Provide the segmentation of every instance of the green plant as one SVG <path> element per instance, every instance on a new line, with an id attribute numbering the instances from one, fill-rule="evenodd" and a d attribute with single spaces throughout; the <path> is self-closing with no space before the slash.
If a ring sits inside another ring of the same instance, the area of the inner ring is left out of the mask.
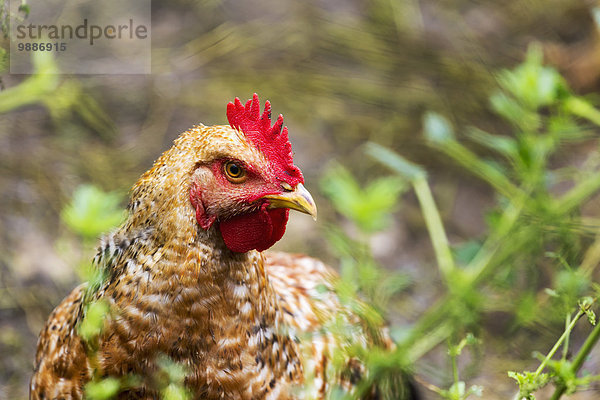
<path id="1" fill-rule="evenodd" d="M 450 400 L 466 400 L 469 396 L 474 395 L 481 397 L 483 388 L 479 386 L 472 386 L 467 389 L 464 381 L 459 380 L 459 373 L 457 359 L 461 354 L 466 345 L 475 344 L 479 341 L 471 334 L 467 334 L 467 336 L 461 340 L 457 345 L 449 345 L 448 353 L 451 359 L 453 379 L 453 383 L 448 390 L 442 390 L 438 388 L 433 388 L 441 397 Z"/>
<path id="2" fill-rule="evenodd" d="M 557 71 L 542 64 L 541 50 L 535 43 L 530 48 L 525 62 L 512 70 L 505 70 L 497 75 L 499 90 L 490 96 L 490 107 L 513 128 L 512 135 L 491 134 L 475 127 L 463 127 L 464 135 L 485 157 L 461 143 L 451 122 L 440 114 L 428 111 L 423 117 L 423 130 L 429 145 L 447 156 L 490 185 L 496 193 L 496 205 L 486 214 L 487 231 L 483 237 L 471 238 L 458 245 L 451 244 L 423 169 L 389 149 L 374 143 L 367 144 L 366 153 L 393 171 L 402 181 L 411 185 L 420 204 L 423 219 L 431 240 L 440 276 L 446 291 L 399 339 L 397 350 L 386 353 L 391 365 L 407 369 L 444 340 L 458 345 L 448 345 L 452 362 L 452 382 L 447 390 L 427 385 L 445 399 L 464 399 L 483 390 L 477 386 L 467 390 L 465 382 L 459 380 L 456 360 L 467 341 L 460 338 L 470 331 L 477 333 L 485 328 L 481 317 L 487 312 L 496 310 L 511 313 L 514 330 L 534 324 L 543 324 L 550 327 L 560 323 L 551 315 L 568 315 L 565 331 L 535 373 L 509 373 L 519 382 L 521 398 L 533 398 L 533 392 L 549 382 L 556 384 L 555 400 L 564 392 L 570 393 L 593 381 L 596 377 L 577 378 L 577 372 L 589 351 L 598 339 L 598 328 L 594 328 L 573 362 L 566 360 L 570 332 L 578 319 L 586 314 L 594 321 L 590 300 L 585 296 L 590 294 L 592 272 L 600 260 L 599 235 L 590 243 L 588 232 L 578 228 L 594 224 L 581 214 L 580 209 L 600 188 L 597 158 L 593 153 L 583 168 L 554 167 L 552 157 L 567 149 L 570 144 L 589 140 L 591 130 L 600 125 L 600 112 L 584 99 L 573 94 Z M 349 183 L 351 175 L 337 167 L 327 179 L 327 191 L 336 209 L 352 220 L 361 230 L 371 233 L 382 226 L 374 223 L 372 230 L 366 230 L 364 221 L 369 219 L 368 207 L 347 204 L 337 199 L 353 192 L 353 201 L 378 202 L 355 194 L 359 184 Z M 338 233 L 329 237 L 341 259 L 343 285 L 348 286 L 348 276 L 360 276 L 363 265 L 370 265 L 369 275 L 377 276 L 382 269 L 373 260 L 364 237 L 362 243 Z M 381 290 L 361 286 L 355 282 L 351 294 L 373 299 L 368 295 Z M 562 360 L 556 361 L 551 358 L 562 344 L 565 350 Z M 386 370 L 370 364 L 372 360 L 366 355 L 366 365 L 380 372 Z M 556 186 L 567 184 L 571 187 L 565 192 L 556 191 Z M 579 311 L 571 318 L 572 306 L 579 301 Z M 542 279 L 552 282 L 551 288 L 540 285 Z M 385 310 L 388 298 L 375 309 Z M 396 209 L 390 202 L 386 210 Z"/>
<path id="3" fill-rule="evenodd" d="M 124 218 L 124 213 L 121 206 L 123 199 L 121 194 L 114 192 L 105 192 L 95 186 L 85 184 L 76 188 L 72 196 L 71 202 L 62 210 L 61 217 L 64 223 L 74 232 L 82 237 L 85 241 L 95 241 L 102 234 L 108 231 L 119 224 Z"/>
<path id="4" fill-rule="evenodd" d="M 405 181 L 395 176 L 380 178 L 368 183 L 363 189 L 347 170 L 341 164 L 329 169 L 321 181 L 321 189 L 329 198 L 337 210 L 351 220 L 362 231 L 366 233 L 379 231 L 387 227 L 391 214 L 397 206 L 399 195 L 407 189 Z"/>
<path id="5" fill-rule="evenodd" d="M 546 356 L 537 355 L 541 362 L 535 372 L 526 371 L 521 373 L 512 371 L 508 371 L 508 376 L 516 380 L 519 386 L 518 399 L 535 400 L 534 392 L 551 382 L 555 382 L 556 388 L 551 399 L 558 400 L 564 393 L 571 394 L 578 390 L 587 388 L 591 382 L 600 380 L 600 375 L 594 376 L 588 375 L 580 378 L 576 376 L 578 371 L 594 346 L 600 338 L 600 329 L 596 324 L 596 317 L 591 308 L 596 299 L 584 298 L 579 301 L 579 309 L 572 318 L 569 312 L 566 317 L 564 332 Z M 572 361 L 566 360 L 569 349 L 569 337 L 576 323 L 585 314 L 590 324 L 596 326 Z M 563 353 L 560 360 L 552 360 L 555 354 L 561 345 L 563 346 Z M 543 373 L 545 368 L 549 369 L 549 373 Z"/>
<path id="6" fill-rule="evenodd" d="M 76 188 L 69 203 L 62 210 L 61 217 L 66 226 L 82 240 L 84 246 L 89 246 L 96 241 L 99 236 L 118 225 L 123 220 L 124 216 L 121 205 L 124 196 L 116 192 L 105 192 L 96 186 L 84 184 Z M 88 355 L 93 372 L 91 380 L 87 383 L 85 388 L 86 398 L 93 400 L 108 400 L 114 398 L 124 389 L 138 386 L 140 378 L 130 373 L 121 378 L 109 377 L 103 377 L 101 369 L 97 362 L 98 340 L 104 328 L 106 319 L 111 318 L 115 311 L 110 309 L 108 302 L 92 300 L 86 295 L 84 307 L 84 316 L 77 328 L 78 333 L 88 345 L 89 350 Z M 157 355 L 159 368 L 152 378 L 159 389 L 163 400 L 188 400 L 190 395 L 183 383 L 185 376 L 185 368 L 164 355 Z M 105 271 L 90 266 L 87 258 L 80 262 L 82 273 L 88 282 L 88 288 L 97 288 L 104 280 Z"/>

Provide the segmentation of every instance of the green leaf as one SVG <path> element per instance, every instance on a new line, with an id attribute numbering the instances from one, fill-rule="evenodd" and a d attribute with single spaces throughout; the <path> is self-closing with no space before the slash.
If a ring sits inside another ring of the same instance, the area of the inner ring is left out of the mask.
<path id="1" fill-rule="evenodd" d="M 563 86 L 563 81 L 558 71 L 551 67 L 543 66 L 543 52 L 541 47 L 538 43 L 534 43 L 529 46 L 526 61 L 513 70 L 509 71 L 503 71 L 498 75 L 498 80 L 503 89 L 513 95 L 515 100 L 529 110 L 534 111 L 543 106 L 547 106 L 557 101 L 559 97 L 559 93 Z"/>
<path id="2" fill-rule="evenodd" d="M 579 127 L 573 117 L 562 114 L 557 115 L 551 115 L 548 119 L 548 129 L 551 135 L 555 136 L 560 140 L 564 140 L 575 141 L 592 138 L 594 135 L 593 131 L 588 129 L 583 129 Z"/>
<path id="3" fill-rule="evenodd" d="M 35 73 L 27 78 L 19 84 L 0 91 L 0 113 L 5 113 L 22 106 L 40 102 L 48 102 L 55 101 L 58 91 L 59 86 L 62 81 L 59 77 L 58 70 L 55 60 L 51 52 L 33 52 L 32 59 L 34 67 Z"/>
<path id="4" fill-rule="evenodd" d="M 81 185 L 75 191 L 71 201 L 62 211 L 61 216 L 62 220 L 71 230 L 87 239 L 95 239 L 101 234 L 113 228 L 123 220 L 124 214 L 120 206 L 122 200 L 122 196 L 114 192 L 107 193 L 92 185 Z"/>
<path id="5" fill-rule="evenodd" d="M 114 398 L 117 394 L 120 388 L 120 381 L 116 378 L 112 377 L 108 377 L 98 381 L 91 381 L 86 384 L 85 389 L 86 398 L 92 400 L 106 400 Z"/>
<path id="6" fill-rule="evenodd" d="M 518 126 L 522 129 L 528 131 L 532 131 L 537 130 L 540 124 L 540 119 L 539 115 L 524 108 L 516 101 L 509 97 L 503 93 L 499 92 L 490 96 L 490 103 L 494 111 L 501 116 Z"/>
<path id="7" fill-rule="evenodd" d="M 423 130 L 427 139 L 434 142 L 446 142 L 455 139 L 454 131 L 449 121 L 440 114 L 431 111 L 426 113 L 423 118 Z"/>
<path id="8" fill-rule="evenodd" d="M 162 371 L 164 371 L 167 375 L 169 382 L 174 383 L 182 383 L 186 377 L 187 371 L 185 365 L 176 362 L 166 356 L 163 355 L 158 358 L 158 364 Z"/>
<path id="9" fill-rule="evenodd" d="M 109 310 L 109 306 L 107 302 L 103 300 L 98 300 L 87 305 L 84 318 L 78 326 L 78 332 L 81 337 L 88 342 L 91 341 L 101 333 L 104 326 L 104 322 Z"/>
<path id="10" fill-rule="evenodd" d="M 350 219 L 364 232 L 373 232 L 385 228 L 390 221 L 389 216 L 397 204 L 400 193 L 407 189 L 403 180 L 398 177 L 386 177 L 377 179 L 368 184 L 365 189 L 361 188 L 350 172 L 341 166 L 337 166 L 330 169 L 321 181 L 321 187 L 323 191 L 331 200 L 336 210 Z"/>
<path id="11" fill-rule="evenodd" d="M 592 304 L 596 301 L 593 298 L 588 296 L 581 299 L 578 304 L 580 309 L 585 313 L 591 325 L 596 325 L 596 317 L 595 312 L 591 309 Z"/>
<path id="12" fill-rule="evenodd" d="M 548 374 L 544 373 L 539 374 L 539 375 L 529 371 L 525 371 L 524 373 L 520 373 L 512 371 L 508 371 L 508 376 L 516 380 L 519 386 L 519 399 L 535 400 L 534 392 L 543 387 L 550 381 L 550 377 Z"/>
<path id="13" fill-rule="evenodd" d="M 600 126 L 600 111 L 593 107 L 589 102 L 582 98 L 574 96 L 570 96 L 569 98 L 565 100 L 564 104 L 564 108 L 574 115 L 579 116 L 585 118 L 595 124 L 595 125 Z"/>
<path id="14" fill-rule="evenodd" d="M 469 138 L 475 142 L 489 149 L 497 152 L 506 157 L 513 158 L 518 154 L 518 146 L 515 139 L 505 136 L 493 135 L 480 129 L 471 126 L 466 132 Z"/>
<path id="15" fill-rule="evenodd" d="M 191 398 L 190 394 L 183 385 L 171 383 L 162 391 L 162 400 L 187 400 Z"/>
<path id="16" fill-rule="evenodd" d="M 465 382 L 461 381 L 458 381 L 453 384 L 449 389 L 450 399 L 454 399 L 459 400 L 464 398 L 466 391 L 466 387 Z"/>
<path id="17" fill-rule="evenodd" d="M 191 394 L 185 387 L 183 383 L 188 373 L 186 365 L 175 361 L 163 354 L 158 357 L 157 363 L 160 369 L 160 374 L 158 374 L 158 383 L 161 389 L 162 400 L 187 400 L 191 398 Z"/>

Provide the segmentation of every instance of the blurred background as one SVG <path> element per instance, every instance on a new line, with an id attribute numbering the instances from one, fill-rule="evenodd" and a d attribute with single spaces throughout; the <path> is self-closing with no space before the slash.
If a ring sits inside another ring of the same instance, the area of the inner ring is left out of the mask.
<path id="1" fill-rule="evenodd" d="M 339 268 L 341 256 L 335 238 L 363 243 L 380 270 L 399 274 L 399 288 L 384 304 L 398 340 L 432 328 L 421 319 L 453 289 L 441 274 L 421 203 L 406 176 L 398 177 L 378 160 L 384 154 L 364 146 L 374 142 L 423 167 L 457 263 L 468 264 L 498 228 L 494 223 L 511 197 L 477 173 L 479 164 L 461 165 L 459 146 L 529 194 L 537 192 L 518 161 L 537 159 L 532 154 L 560 132 L 536 173 L 545 191 L 536 201 L 550 202 L 598 171 L 597 141 L 600 74 L 600 8 L 594 1 L 574 0 L 439 1 L 427 0 L 331 0 L 242 2 L 211 0 L 152 1 L 152 73 L 148 75 L 110 75 L 72 76 L 59 74 L 51 58 L 41 58 L 35 75 L 8 75 L 8 36 L 0 40 L 2 51 L 0 105 L 0 399 L 26 399 L 38 333 L 52 309 L 84 278 L 99 235 L 120 222 L 130 187 L 181 132 L 196 124 L 226 124 L 225 107 L 233 98 L 249 99 L 254 92 L 271 101 L 275 114 L 284 113 L 296 159 L 319 206 L 319 222 L 294 214 L 277 249 L 310 254 Z M 482 386 L 484 399 L 510 399 L 519 389 L 506 372 L 536 369 L 540 362 L 531 355 L 534 350 L 546 354 L 565 329 L 565 312 L 551 300 L 568 283 L 572 302 L 565 306 L 569 312 L 577 309 L 577 299 L 593 291 L 598 250 L 593 254 L 600 211 L 593 184 L 570 208 L 568 217 L 548 212 L 542 217 L 526 204 L 523 226 L 537 226 L 535 245 L 506 253 L 484 280 L 470 288 L 479 295 L 464 301 L 469 308 L 454 315 L 462 323 L 429 343 L 411 361 L 425 399 L 444 397 L 436 388 L 448 388 L 456 382 L 447 347 L 471 331 L 480 340 L 457 358 L 461 381 Z M 502 102 L 501 92 L 524 97 L 536 88 L 535 76 L 511 92 L 509 71 L 527 61 L 538 74 L 554 78 L 549 100 L 540 101 L 529 108 L 543 124 L 523 126 L 528 116 Z M 469 139 L 474 131 L 512 140 L 518 148 L 512 156 L 496 153 L 505 143 Z M 572 334 L 573 354 L 592 328 L 582 321 Z M 584 368 L 591 375 L 600 373 L 600 352 L 592 349 Z M 362 196 L 363 206 L 341 204 L 335 191 Z M 598 399 L 598 390 L 592 382 L 570 398 Z M 589 263 L 583 278 L 576 272 L 583 261 Z M 539 393 L 539 398 L 550 398 L 550 386 Z M 452 139 L 430 140 L 451 131 Z M 384 178 L 385 190 L 371 184 Z M 370 200 L 368 192 L 382 193 Z M 562 103 L 573 98 L 582 103 Z"/>

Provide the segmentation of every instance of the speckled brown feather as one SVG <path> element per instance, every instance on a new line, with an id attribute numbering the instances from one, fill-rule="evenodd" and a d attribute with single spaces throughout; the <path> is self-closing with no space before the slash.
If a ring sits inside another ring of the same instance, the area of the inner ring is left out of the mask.
<path id="1" fill-rule="evenodd" d="M 158 383 L 154 381 L 157 356 L 165 355 L 187 367 L 186 385 L 197 399 L 295 399 L 298 392 L 292 388 L 309 376 L 313 379 L 316 399 L 324 396 L 333 377 L 327 375 L 327 365 L 336 338 L 319 330 L 324 317 L 346 312 L 349 322 L 356 318 L 342 308 L 331 290 L 325 296 L 316 289 L 319 284 L 327 284 L 335 274 L 320 261 L 303 256 L 265 252 L 234 253 L 226 247 L 216 227 L 205 230 L 199 228 L 189 198 L 190 182 L 203 178 L 201 164 L 220 157 L 238 158 L 267 167 L 265 157 L 236 130 L 225 126 L 197 127 L 182 134 L 171 149 L 165 152 L 134 186 L 129 207 L 129 215 L 123 226 L 102 241 L 94 263 L 108 276 L 100 287 L 88 290 L 87 297 L 106 300 L 111 310 L 104 324 L 93 369 L 89 358 L 87 345 L 77 334 L 76 326 L 83 317 L 84 284 L 77 288 L 54 310 L 40 335 L 30 391 L 30 399 L 82 399 L 84 384 L 94 376 L 123 376 L 131 373 L 143 377 L 140 386 L 121 393 L 118 398 L 157 398 Z"/>

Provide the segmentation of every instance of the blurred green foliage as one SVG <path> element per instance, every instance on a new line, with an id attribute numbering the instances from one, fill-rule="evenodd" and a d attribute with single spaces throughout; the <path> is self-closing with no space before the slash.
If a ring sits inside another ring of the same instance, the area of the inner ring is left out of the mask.
<path id="1" fill-rule="evenodd" d="M 330 199 L 333 203 L 334 207 L 351 220 L 364 232 L 372 232 L 384 229 L 390 222 L 391 213 L 397 205 L 399 195 L 407 189 L 405 182 L 396 177 L 386 177 L 378 179 L 361 188 L 350 172 L 341 165 L 330 169 L 321 181 L 321 189 Z"/>
<path id="2" fill-rule="evenodd" d="M 473 395 L 480 397 L 482 396 L 483 388 L 480 386 L 472 386 L 467 388 L 464 381 L 459 380 L 459 372 L 457 358 L 461 355 L 464 348 L 468 345 L 473 345 L 478 344 L 478 340 L 470 333 L 457 344 L 449 346 L 448 353 L 451 359 L 454 382 L 448 390 L 440 390 L 438 393 L 441 397 L 450 400 L 464 400 Z"/>
<path id="3" fill-rule="evenodd" d="M 160 370 L 158 374 L 159 376 L 159 386 L 161 386 L 161 395 L 163 400 L 186 400 L 191 399 L 191 395 L 184 385 L 184 380 L 186 376 L 186 368 L 182 365 L 173 361 L 169 358 L 165 356 L 161 356 L 158 363 Z"/>
<path id="4" fill-rule="evenodd" d="M 600 177 L 595 166 L 578 170 L 553 167 L 550 161 L 552 155 L 570 143 L 589 139 L 589 128 L 583 119 L 593 122 L 598 111 L 581 98 L 574 96 L 556 70 L 543 64 L 539 47 L 533 44 L 524 63 L 512 70 L 504 70 L 497 76 L 501 90 L 491 95 L 490 104 L 499 115 L 512 124 L 514 135 L 493 135 L 478 128 L 466 127 L 468 138 L 500 156 L 494 159 L 483 159 L 459 142 L 451 123 L 444 116 L 431 112 L 425 113 L 423 120 L 424 133 L 432 147 L 446 154 L 496 190 L 497 202 L 487 219 L 489 229 L 483 238 L 471 238 L 453 250 L 423 170 L 392 151 L 376 144 L 367 146 L 367 153 L 396 172 L 401 179 L 412 185 L 420 205 L 447 293 L 425 312 L 399 341 L 397 350 L 389 351 L 384 367 L 366 356 L 367 368 L 380 376 L 369 379 L 387 378 L 387 373 L 404 370 L 445 339 L 458 345 L 450 345 L 452 381 L 448 389 L 433 388 L 442 398 L 459 400 L 483 393 L 481 387 L 466 388 L 466 383 L 460 379 L 456 359 L 466 344 L 476 342 L 471 334 L 461 341 L 456 339 L 471 330 L 481 335 L 483 314 L 499 306 L 498 297 L 511 298 L 510 303 L 500 305 L 513 314 L 515 327 L 527 326 L 532 323 L 552 325 L 568 317 L 564 332 L 535 373 L 508 373 L 520 383 L 520 398 L 533 399 L 533 393 L 551 381 L 556 385 L 555 398 L 584 388 L 598 377 L 576 378 L 581 365 L 567 361 L 568 339 L 575 324 L 581 316 L 588 314 L 590 322 L 595 323 L 591 299 L 591 270 L 600 260 L 595 252 L 585 251 L 590 242 L 581 231 L 572 228 L 582 223 L 581 206 L 600 189 Z M 378 311 L 389 309 L 389 297 L 376 300 L 374 294 L 381 292 L 385 279 L 366 279 L 360 276 L 360 269 L 370 264 L 369 276 L 379 277 L 382 271 L 369 253 L 368 238 L 358 243 L 338 232 L 331 242 L 341 255 L 341 283 L 336 286 L 343 301 L 348 301 L 343 288 L 353 287 L 352 296 L 360 296 L 379 306 L 375 309 L 363 308 L 365 320 L 374 323 L 381 321 L 381 316 L 373 317 Z M 337 210 L 348 217 L 360 228 L 370 218 L 379 221 L 381 210 L 340 201 L 338 197 L 353 196 L 352 201 L 370 203 L 374 201 L 357 193 L 358 184 L 340 167 L 335 167 L 326 179 L 324 187 Z M 550 264 L 553 287 L 548 288 L 538 285 L 540 266 Z M 583 361 L 598 339 L 595 328 L 575 358 Z M 570 182 L 570 189 L 563 193 L 555 191 L 556 184 Z M 564 346 L 562 360 L 556 361 L 553 357 L 560 345 Z M 592 253 L 594 261 L 587 260 L 586 267 L 570 267 L 581 263 Z M 393 209 L 393 204 L 387 204 L 383 211 Z M 573 108 L 574 102 L 583 106 Z"/>
<path id="5" fill-rule="evenodd" d="M 107 400 L 115 398 L 121 388 L 121 385 L 119 379 L 112 377 L 108 377 L 101 380 L 94 380 L 87 383 L 85 389 L 86 397 L 92 400 Z"/>
<path id="6" fill-rule="evenodd" d="M 77 328 L 78 333 L 88 345 L 89 355 L 94 373 L 91 381 L 87 383 L 85 388 L 86 398 L 93 400 L 106 400 L 115 398 L 121 390 L 137 386 L 139 381 L 138 376 L 128 375 L 120 378 L 108 377 L 103 377 L 96 363 L 97 341 L 104 328 L 106 319 L 111 317 L 111 310 L 109 304 L 102 300 L 94 300 L 89 297 L 104 281 L 106 271 L 89 265 L 89 260 L 81 260 L 82 274 L 88 282 L 87 292 L 85 297 L 84 316 Z M 123 196 L 115 192 L 105 192 L 93 185 L 81 185 L 74 191 L 70 203 L 66 205 L 61 214 L 64 223 L 87 244 L 95 243 L 99 235 L 113 228 L 123 221 L 124 215 L 122 208 Z M 157 355 L 159 369 L 154 377 L 159 384 L 162 400 L 188 400 L 191 396 L 183 384 L 186 373 L 184 366 L 174 362 L 168 357 L 161 355 Z"/>
<path id="7" fill-rule="evenodd" d="M 106 192 L 96 186 L 88 184 L 82 184 L 76 188 L 72 195 L 70 202 L 65 205 L 60 214 L 62 221 L 81 242 L 84 247 L 93 248 L 100 237 L 120 224 L 125 219 L 125 211 L 123 210 L 124 196 L 118 192 Z M 90 255 L 86 252 L 80 256 L 76 271 L 83 281 L 88 281 L 88 292 L 92 292 L 100 286 L 104 281 L 107 271 L 95 267 L 90 260 Z M 87 336 L 94 337 L 93 327 L 99 327 L 98 319 L 102 319 L 103 313 L 94 313 L 92 320 L 84 323 L 93 331 Z M 102 304 L 91 303 L 91 307 L 101 307 Z"/>
<path id="8" fill-rule="evenodd" d="M 104 301 L 97 301 L 86 304 L 85 317 L 78 326 L 78 333 L 85 341 L 90 342 L 100 335 L 104 325 L 104 320 L 109 312 L 109 305 Z"/>
<path id="9" fill-rule="evenodd" d="M 122 206 L 123 200 L 123 196 L 116 192 L 105 192 L 93 185 L 82 185 L 77 187 L 72 196 L 71 202 L 62 210 L 61 217 L 64 223 L 74 232 L 86 240 L 96 240 L 102 234 L 108 231 L 123 221 L 125 216 Z"/>
<path id="10" fill-rule="evenodd" d="M 41 101 L 47 102 L 49 106 L 53 105 L 51 98 L 54 98 L 55 92 L 58 87 L 60 80 L 52 53 L 40 53 L 33 56 L 34 69 L 36 73 L 25 80 L 18 85 L 4 90 L 0 92 L 0 113 L 4 113 L 22 106 Z"/>

